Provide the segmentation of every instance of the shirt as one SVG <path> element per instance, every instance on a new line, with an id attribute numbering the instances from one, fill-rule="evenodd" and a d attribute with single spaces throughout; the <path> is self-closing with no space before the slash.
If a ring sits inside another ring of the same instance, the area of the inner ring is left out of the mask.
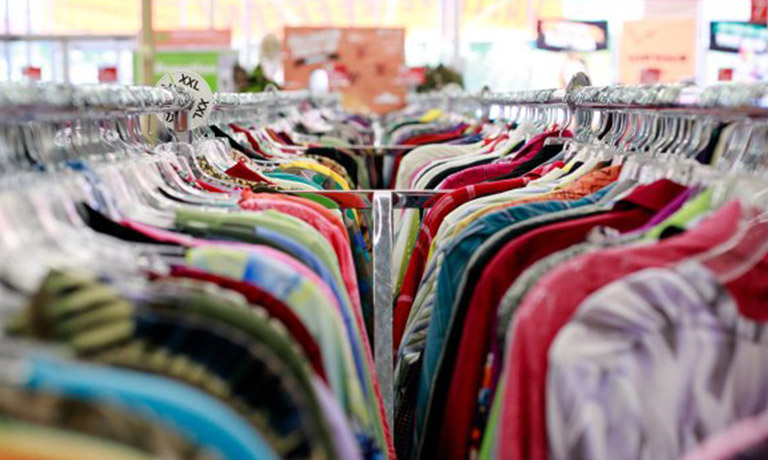
<path id="1" fill-rule="evenodd" d="M 437 144 L 420 146 L 405 154 L 401 160 L 394 189 L 401 190 L 405 189 L 414 173 L 423 165 L 432 160 L 448 157 L 458 156 L 478 149 L 482 145 L 479 143 L 466 145 L 449 145 Z"/>
<path id="2" fill-rule="evenodd" d="M 0 417 L 0 456 L 5 460 L 99 460 L 103 459 L 124 460 L 150 460 L 157 458 L 154 454 L 120 443 L 91 436 L 71 432 L 66 430 L 40 426 L 8 419 Z"/>
<path id="3" fill-rule="evenodd" d="M 621 168 L 619 166 L 598 169 L 583 175 L 567 187 L 559 188 L 558 184 L 530 184 L 520 191 L 528 193 L 521 194 L 515 190 L 481 198 L 474 203 L 470 202 L 465 209 L 459 208 L 456 216 L 449 215 L 445 221 L 452 220 L 451 225 L 447 227 L 454 235 L 462 230 L 481 217 L 507 207 L 530 202 L 556 200 L 571 200 L 580 198 L 601 189 L 618 178 Z M 438 238 L 442 235 L 438 234 Z"/>
<path id="4" fill-rule="evenodd" d="M 550 352 L 551 367 L 547 387 L 547 423 L 551 458 L 557 460 L 573 458 L 595 459 L 635 458 L 645 460 L 676 459 L 703 440 L 738 420 L 766 412 L 768 404 L 768 324 L 744 316 L 732 296 L 708 269 L 695 262 L 686 262 L 671 268 L 650 268 L 608 285 L 583 302 L 572 321 L 559 332 Z"/>
<path id="5" fill-rule="evenodd" d="M 191 266 L 225 277 L 246 281 L 260 287 L 287 304 L 302 318 L 323 350 L 324 365 L 328 375 L 330 386 L 343 403 L 346 410 L 351 413 L 358 413 L 366 426 L 368 422 L 368 411 L 363 404 L 362 390 L 358 376 L 351 346 L 355 342 L 344 339 L 349 336 L 337 307 L 333 305 L 333 297 L 323 293 L 319 283 L 306 272 L 301 270 L 298 263 L 281 253 L 264 247 L 255 246 L 248 251 L 210 246 L 194 249 L 188 252 L 187 261 Z"/>
<path id="6" fill-rule="evenodd" d="M 595 205 L 587 205 L 554 212 L 531 218 L 512 225 L 498 232 L 480 246 L 471 259 L 469 265 L 462 276 L 458 291 L 462 295 L 466 295 L 469 286 L 474 286 L 483 269 L 497 250 L 493 249 L 499 240 L 511 238 L 512 235 L 519 236 L 542 226 L 595 214 L 603 211 L 602 207 Z M 420 382 L 420 392 L 419 397 L 424 399 L 420 400 L 419 410 L 427 411 L 427 416 L 420 415 L 420 419 L 428 421 L 421 423 L 428 425 L 424 428 L 425 436 L 435 439 L 435 422 L 429 423 L 427 406 L 420 401 L 431 404 L 433 399 L 442 399 L 434 394 L 442 389 L 447 389 L 449 376 L 433 374 L 430 381 L 424 380 Z M 458 341 L 458 337 L 447 337 L 442 340 Z M 457 328 L 453 328 L 448 331 L 454 335 L 458 334 Z M 444 372 L 447 368 L 440 365 L 436 370 Z"/>
<path id="7" fill-rule="evenodd" d="M 466 434 L 470 428 L 472 416 L 475 412 L 476 398 L 481 382 L 483 366 L 494 334 L 490 331 L 497 307 L 506 290 L 523 270 L 543 257 L 574 244 L 582 242 L 591 229 L 598 226 L 612 227 L 620 231 L 628 231 L 642 225 L 669 202 L 682 192 L 685 188 L 665 180 L 638 189 L 616 205 L 613 211 L 604 214 L 551 225 L 534 230 L 509 242 L 497 253 L 483 271 L 478 283 L 473 286 L 471 297 L 463 309 L 461 299 L 451 324 L 463 331 L 459 343 L 447 342 L 447 348 L 443 350 L 441 362 L 446 368 L 440 375 L 452 376 L 445 401 L 451 401 L 451 417 L 442 420 L 439 451 L 458 458 L 468 450 Z M 439 406 L 443 401 L 439 399 L 430 405 L 437 410 L 434 420 L 441 420 Z M 462 373 L 452 373 L 456 363 L 461 363 Z"/>
<path id="8" fill-rule="evenodd" d="M 176 226 L 188 233 L 205 237 L 211 235 L 221 235 L 233 237 L 246 242 L 253 242 L 276 241 L 275 235 L 279 234 L 317 256 L 339 286 L 349 284 L 351 280 L 344 281 L 337 258 L 329 241 L 309 224 L 298 218 L 288 214 L 271 209 L 259 212 L 225 212 L 209 210 L 202 211 L 189 209 L 179 209 L 176 213 Z M 347 292 L 339 292 L 345 302 L 350 301 Z M 294 256 L 300 256 L 294 245 L 292 250 L 287 252 Z M 284 244 L 279 248 L 287 249 Z"/>
<path id="9" fill-rule="evenodd" d="M 476 166 L 464 169 L 460 172 L 451 175 L 440 184 L 441 189 L 448 190 L 474 184 L 495 178 L 511 172 L 523 162 L 533 157 L 543 146 L 546 138 L 557 135 L 557 132 L 552 131 L 540 134 L 534 137 L 527 143 L 513 156 L 512 161 L 507 161 Z"/>
<path id="10" fill-rule="evenodd" d="M 587 184 L 579 190 L 580 193 L 591 194 L 587 198 L 571 201 L 546 201 L 536 202 L 532 199 L 528 205 L 514 206 L 503 208 L 482 218 L 468 226 L 448 247 L 440 263 L 440 268 L 437 274 L 435 304 L 440 308 L 429 312 L 429 328 L 427 332 L 427 353 L 425 365 L 421 375 L 431 376 L 436 362 L 448 322 L 452 314 L 456 291 L 470 258 L 483 241 L 498 231 L 516 222 L 540 215 L 583 206 L 594 203 L 602 197 L 604 193 L 596 193 L 614 179 L 617 174 L 615 170 L 608 174 L 597 173 L 594 180 L 587 179 Z M 428 382 L 422 382 L 424 386 L 422 392 L 429 388 Z"/>
<path id="11" fill-rule="evenodd" d="M 250 304 L 257 305 L 265 310 L 270 316 L 275 318 L 283 324 L 311 363 L 314 371 L 322 380 L 328 382 L 319 346 L 307 328 L 301 320 L 289 307 L 266 291 L 254 285 L 204 272 L 190 267 L 178 266 L 172 268 L 171 273 L 172 277 L 187 278 L 210 282 L 222 287 L 233 290 L 243 295 Z"/>
<path id="12" fill-rule="evenodd" d="M 296 350 L 288 335 L 265 316 L 247 311 L 239 296 L 235 300 L 219 295 L 222 290 L 196 284 L 162 281 L 141 292 L 139 301 L 132 302 L 110 286 L 85 276 L 54 272 L 49 275 L 34 298 L 46 300 L 31 302 L 28 309 L 7 324 L 9 332 L 24 333 L 43 340 L 55 340 L 74 349 L 80 357 L 105 364 L 160 374 L 189 382 L 224 401 L 256 427 L 275 448 L 282 458 L 304 458 L 302 453 L 320 448 L 317 435 L 329 441 L 319 410 L 315 409 L 306 361 Z M 274 399 L 263 399 L 266 388 L 273 393 Z"/>
<path id="13" fill-rule="evenodd" d="M 312 209 L 323 216 L 339 230 L 338 232 L 328 230 L 333 233 L 340 233 L 345 242 L 338 241 L 338 237 L 331 237 L 331 242 L 335 250 L 343 251 L 343 247 L 348 246 L 352 248 L 354 261 L 353 265 L 357 274 L 358 288 L 364 318 L 370 335 L 372 328 L 372 298 L 371 261 L 364 235 L 358 223 L 354 213 L 341 215 L 335 210 L 327 207 L 310 199 L 288 195 L 279 195 L 283 200 L 296 202 Z M 244 189 L 241 202 L 245 202 L 259 195 Z M 349 293 L 352 297 L 353 289 Z M 328 204 L 335 205 L 332 201 Z M 318 196 L 317 198 L 324 199 Z"/>
<path id="14" fill-rule="evenodd" d="M 562 188 L 555 187 L 554 189 L 538 196 L 529 196 L 518 199 L 511 203 L 510 202 L 493 205 L 480 209 L 466 217 L 463 221 L 457 224 L 457 229 L 463 228 L 466 224 L 482 216 L 500 209 L 513 205 L 545 200 L 545 201 L 556 200 L 572 200 L 577 199 L 594 192 L 617 179 L 621 170 L 621 166 L 612 166 L 591 171 L 569 185 Z"/>
<path id="15" fill-rule="evenodd" d="M 459 281 L 464 274 L 467 260 L 484 241 L 498 231 L 524 223 L 537 217 L 565 209 L 586 206 L 601 198 L 602 192 L 591 197 L 575 202 L 545 202 L 516 207 L 489 216 L 461 238 L 443 252 L 438 253 L 433 260 L 440 269 L 435 272 L 434 277 L 428 276 L 426 282 L 433 281 L 419 289 L 415 305 L 421 305 L 416 311 L 414 320 L 410 323 L 399 352 L 399 357 L 396 368 L 397 388 L 405 394 L 400 403 L 404 407 L 399 416 L 405 418 L 414 416 L 407 411 L 416 411 L 417 433 L 425 423 L 425 414 L 430 397 L 431 385 L 445 339 L 445 335 L 452 314 L 453 298 Z M 418 404 L 410 402 L 408 398 L 417 398 Z M 411 376 L 414 372 L 419 375 L 418 380 Z M 419 296 L 426 296 L 422 303 Z"/>
<path id="16" fill-rule="evenodd" d="M 490 182 L 462 187 L 440 197 L 427 212 L 416 239 L 408 264 L 394 310 L 393 341 L 394 351 L 398 348 L 406 325 L 413 299 L 423 274 L 432 240 L 432 236 L 436 234 L 444 218 L 454 209 L 460 205 L 477 197 L 512 189 L 523 187 L 529 181 L 541 176 L 542 170 L 540 169 L 529 174 L 524 177 L 495 182 Z"/>
<path id="17" fill-rule="evenodd" d="M 359 419 L 363 427 L 372 427 L 371 415 L 376 416 L 379 423 L 374 424 L 382 451 L 394 451 L 384 415 L 378 380 L 374 372 L 373 358 L 368 344 L 361 342 L 359 334 L 364 330 L 359 317 L 348 318 L 340 308 L 328 302 L 334 298 L 322 293 L 323 283 L 291 258 L 269 248 L 255 247 L 248 251 L 224 248 L 205 247 L 189 251 L 187 258 L 191 265 L 219 275 L 247 281 L 265 289 L 297 311 L 324 349 L 323 356 L 331 387 L 342 401 L 346 401 L 345 408 Z"/>
<path id="18" fill-rule="evenodd" d="M 306 204 L 309 200 L 294 197 L 294 200 L 287 200 L 280 195 L 268 194 L 251 194 L 247 200 L 242 200 L 240 206 L 244 209 L 256 211 L 262 211 L 268 209 L 274 209 L 278 211 L 295 217 L 311 225 L 326 238 L 333 248 L 339 264 L 343 281 L 353 305 L 362 315 L 362 310 L 354 263 L 348 237 L 340 228 L 310 205 Z"/>
<path id="19" fill-rule="evenodd" d="M 266 443 L 258 432 L 230 409 L 214 398 L 190 386 L 162 377 L 120 369 L 69 362 L 61 362 L 45 357 L 36 357 L 30 360 L 23 385 L 33 390 L 43 389 L 69 395 L 77 395 L 80 399 L 110 401 L 122 407 L 141 408 L 174 425 L 191 437 L 219 452 L 226 458 L 251 459 L 278 459 L 277 455 Z"/>
<path id="20" fill-rule="evenodd" d="M 612 280 L 641 269 L 680 260 L 703 251 L 727 238 L 732 232 L 740 214 L 738 205 L 730 205 L 722 210 L 717 219 L 707 219 L 706 224 L 687 233 L 661 242 L 655 245 L 603 251 L 575 259 L 554 270 L 541 279 L 519 307 L 511 328 L 505 355 L 506 364 L 503 372 L 506 384 L 504 388 L 504 405 L 499 423 L 500 455 L 517 455 L 533 459 L 547 459 L 545 418 L 545 381 L 547 373 L 547 352 L 557 333 L 568 320 L 583 299 Z"/>
<path id="21" fill-rule="evenodd" d="M 496 333 L 499 344 L 503 345 L 506 336 L 517 309 L 527 295 L 545 275 L 569 261 L 581 255 L 609 247 L 622 246 L 640 241 L 643 234 L 625 234 L 618 237 L 610 238 L 603 238 L 598 241 L 593 241 L 589 239 L 583 243 L 574 245 L 568 248 L 550 255 L 538 261 L 523 272 L 509 288 L 504 295 L 498 308 Z"/>

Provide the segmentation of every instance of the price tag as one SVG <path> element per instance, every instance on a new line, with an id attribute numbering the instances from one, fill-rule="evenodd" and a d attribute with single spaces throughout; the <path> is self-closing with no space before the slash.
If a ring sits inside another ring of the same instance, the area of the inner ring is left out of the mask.
<path id="1" fill-rule="evenodd" d="M 213 99 L 213 94 L 207 82 L 199 75 L 193 72 L 185 71 L 181 70 L 172 72 L 163 76 L 158 82 L 156 86 L 165 88 L 180 87 L 185 89 L 191 96 L 193 100 L 192 108 L 188 116 L 188 129 L 191 130 L 205 125 L 214 107 Z M 175 123 L 176 113 L 166 113 L 160 117 L 162 121 L 169 130 L 173 130 Z"/>

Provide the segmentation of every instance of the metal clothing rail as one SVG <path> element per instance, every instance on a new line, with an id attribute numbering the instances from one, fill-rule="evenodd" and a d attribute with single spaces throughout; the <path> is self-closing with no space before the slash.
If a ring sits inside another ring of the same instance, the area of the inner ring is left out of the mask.
<path id="1" fill-rule="evenodd" d="M 93 85 L 10 83 L 0 85 L 0 115 L 8 119 L 34 118 L 39 119 L 53 119 L 65 115 L 75 115 L 79 118 L 100 118 L 110 114 L 148 114 L 186 111 L 191 107 L 192 101 L 190 95 L 183 91 L 141 86 Z"/>
<path id="2" fill-rule="evenodd" d="M 277 107 L 287 105 L 294 105 L 310 101 L 316 104 L 323 105 L 339 104 L 341 100 L 339 94 L 326 94 L 314 95 L 308 91 L 267 91 L 259 93 L 216 93 L 214 101 L 216 111 L 226 111 L 249 110 L 260 108 Z"/>
<path id="3" fill-rule="evenodd" d="M 720 84 L 703 87 L 685 84 L 623 85 L 599 86 L 588 86 L 588 84 L 575 84 L 578 80 L 578 76 L 571 81 L 568 88 L 500 93 L 472 93 L 438 92 L 411 96 L 408 100 L 415 105 L 444 104 L 445 102 L 475 104 L 479 106 L 536 105 L 564 104 L 575 110 L 588 108 L 601 109 L 675 109 L 691 111 L 710 111 L 716 113 L 725 113 L 729 111 L 739 111 L 750 113 L 768 111 L 768 83 L 732 83 Z"/>

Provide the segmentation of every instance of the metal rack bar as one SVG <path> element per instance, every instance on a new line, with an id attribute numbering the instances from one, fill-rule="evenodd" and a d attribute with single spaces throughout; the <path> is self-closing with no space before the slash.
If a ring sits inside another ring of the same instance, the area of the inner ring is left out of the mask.
<path id="1" fill-rule="evenodd" d="M 384 191 L 378 191 L 373 193 L 373 252 L 374 274 L 373 284 L 374 294 L 374 352 L 376 372 L 377 372 L 388 425 L 393 428 L 394 412 L 394 370 L 392 362 L 393 326 L 393 314 L 392 251 L 393 247 L 392 206 L 392 193 Z"/>
<path id="2" fill-rule="evenodd" d="M 78 118 L 101 117 L 111 114 L 147 114 L 185 111 L 191 107 L 192 101 L 190 95 L 183 91 L 141 86 L 95 85 L 8 83 L 0 86 L 0 115 L 17 118 L 53 118 L 66 114 L 77 114 Z"/>

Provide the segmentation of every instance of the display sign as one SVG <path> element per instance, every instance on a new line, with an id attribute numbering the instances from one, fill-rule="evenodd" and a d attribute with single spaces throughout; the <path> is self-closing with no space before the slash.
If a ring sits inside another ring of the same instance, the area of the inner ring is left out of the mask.
<path id="1" fill-rule="evenodd" d="M 420 66 L 422 67 L 414 67 L 404 68 L 401 73 L 401 79 L 406 85 L 414 87 L 424 83 L 426 81 L 427 71 L 426 67 Z"/>
<path id="2" fill-rule="evenodd" d="M 342 92 L 344 105 L 351 110 L 370 110 L 377 113 L 383 113 L 404 106 L 408 83 L 403 79 L 405 34 L 402 28 L 337 28 L 315 27 L 287 27 L 284 32 L 285 50 L 284 58 L 285 88 L 291 90 L 307 88 L 312 74 L 321 70 L 327 73 L 329 90 Z"/>
<path id="3" fill-rule="evenodd" d="M 648 19 L 637 21 L 628 21 L 624 23 L 621 39 L 619 68 L 620 72 L 620 82 L 626 84 L 637 84 L 643 82 L 657 81 L 663 83 L 674 83 L 693 78 L 696 72 L 696 19 Z"/>
<path id="4" fill-rule="evenodd" d="M 751 23 L 768 24 L 768 0 L 751 0 Z"/>
<path id="5" fill-rule="evenodd" d="M 749 51 L 757 53 L 765 53 L 768 49 L 768 26 L 765 24 L 756 24 L 744 22 L 727 22 L 710 22 L 710 49 L 717 51 L 736 53 L 743 51 Z"/>
<path id="6" fill-rule="evenodd" d="M 118 80 L 118 72 L 117 67 L 113 66 L 107 66 L 98 68 L 98 83 L 116 83 Z"/>
<path id="7" fill-rule="evenodd" d="M 552 51 L 578 51 L 582 52 L 604 50 L 608 48 L 608 28 L 607 21 L 582 21 L 560 20 L 538 20 L 537 48 Z"/>
<path id="8" fill-rule="evenodd" d="M 154 78 L 155 82 L 165 75 L 181 70 L 190 71 L 200 75 L 214 91 L 231 91 L 232 67 L 236 59 L 236 51 L 189 51 L 179 50 L 177 51 L 159 51 L 155 52 Z M 138 64 L 138 55 L 135 55 L 134 72 L 136 73 L 141 68 Z M 135 75 L 136 81 L 138 81 L 138 75 Z"/>
<path id="9" fill-rule="evenodd" d="M 26 66 L 22 68 L 22 73 L 24 77 L 30 81 L 40 81 L 42 76 L 41 68 L 33 66 Z"/>
<path id="10" fill-rule="evenodd" d="M 718 81 L 733 81 L 734 69 L 730 68 L 720 68 L 718 71 Z"/>

